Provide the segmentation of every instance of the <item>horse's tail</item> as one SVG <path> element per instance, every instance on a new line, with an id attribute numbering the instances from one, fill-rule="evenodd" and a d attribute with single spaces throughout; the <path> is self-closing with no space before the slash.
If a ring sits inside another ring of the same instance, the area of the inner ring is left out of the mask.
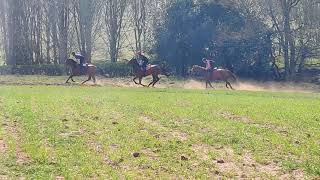
<path id="1" fill-rule="evenodd" d="M 167 67 L 166 69 L 165 65 L 159 65 L 161 73 L 162 74 L 168 77 L 170 76 L 170 72 L 169 74 Z"/>
<path id="2" fill-rule="evenodd" d="M 96 66 L 100 73 L 100 75 L 104 76 L 106 78 L 110 78 L 105 74 L 103 69 L 97 66 Z"/>

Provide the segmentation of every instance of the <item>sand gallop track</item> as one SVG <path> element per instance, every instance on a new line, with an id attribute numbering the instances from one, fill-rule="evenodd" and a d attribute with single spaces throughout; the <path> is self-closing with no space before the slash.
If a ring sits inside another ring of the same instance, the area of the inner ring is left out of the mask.
<path id="1" fill-rule="evenodd" d="M 281 82 L 259 82 L 246 80 L 242 80 L 237 83 L 232 84 L 236 90 L 249 91 L 260 91 L 283 92 L 294 92 L 307 93 L 320 92 L 320 86 L 315 84 L 307 83 L 303 83 Z M 156 88 L 173 88 L 194 89 L 198 89 L 202 90 L 206 89 L 204 82 L 197 80 L 192 79 L 178 80 L 173 79 L 173 80 L 165 78 L 156 85 Z M 111 79 L 101 79 L 99 82 L 100 85 L 108 85 L 120 87 L 142 87 L 134 84 L 131 79 L 127 78 L 121 78 L 123 79 L 116 78 Z M 226 90 L 225 84 L 221 82 L 217 82 L 212 84 L 216 90 Z M 144 80 L 144 84 L 148 84 L 149 79 Z"/>
<path id="2" fill-rule="evenodd" d="M 237 83 L 232 83 L 232 84 L 236 90 L 249 91 L 260 91 L 283 92 L 300 92 L 305 93 L 320 92 L 320 85 L 308 83 L 279 82 L 261 82 L 245 80 L 241 80 Z M 84 76 L 80 77 L 75 77 L 76 83 L 72 83 L 66 84 L 64 83 L 68 76 L 60 76 L 56 77 L 50 76 L 0 76 L 0 85 L 11 85 L 18 86 L 23 85 L 34 86 L 38 85 L 53 86 L 77 86 L 82 84 L 80 83 L 86 79 Z M 157 83 L 155 88 L 171 88 L 192 89 L 196 89 L 205 90 L 205 83 L 202 81 L 194 79 L 180 79 L 169 77 L 171 78 L 162 77 L 162 79 Z M 111 78 L 97 77 L 97 86 L 128 87 L 142 88 L 141 86 L 137 85 L 132 81 L 132 77 L 120 78 Z M 217 82 L 213 83 L 215 90 L 226 90 L 225 84 L 221 82 Z M 151 78 L 144 78 L 143 83 L 147 85 L 151 82 Z M 85 86 L 91 86 L 94 84 L 92 82 L 88 82 Z"/>

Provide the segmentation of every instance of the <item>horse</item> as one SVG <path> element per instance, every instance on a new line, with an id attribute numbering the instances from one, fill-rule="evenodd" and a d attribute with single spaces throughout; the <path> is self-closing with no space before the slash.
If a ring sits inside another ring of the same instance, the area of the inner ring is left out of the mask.
<path id="1" fill-rule="evenodd" d="M 71 59 L 67 59 L 66 61 L 66 65 L 70 67 L 71 67 L 71 74 L 67 80 L 66 83 L 69 83 L 70 78 L 73 81 L 71 82 L 76 82 L 73 79 L 74 76 L 88 75 L 88 79 L 82 82 L 82 84 L 83 84 L 93 79 L 93 82 L 96 83 L 96 77 L 95 79 L 97 67 L 95 65 L 91 64 L 85 64 L 87 65 L 83 67 L 83 71 L 81 71 L 80 66 L 75 60 Z"/>
<path id="2" fill-rule="evenodd" d="M 148 86 L 149 87 L 152 85 L 153 88 L 155 85 L 160 79 L 159 75 L 161 74 L 166 76 L 170 76 L 158 65 L 154 65 L 148 64 L 145 72 L 142 70 L 136 58 L 132 58 L 129 62 L 128 60 L 128 65 L 132 66 L 133 68 L 134 75 L 133 82 L 138 85 L 141 85 L 145 87 L 147 86 L 141 83 L 143 77 L 146 77 L 152 75 L 153 80 L 152 81 Z M 139 83 L 135 81 L 137 80 L 135 79 L 139 79 Z"/>
<path id="3" fill-rule="evenodd" d="M 223 81 L 226 83 L 226 87 L 228 88 L 230 87 L 233 91 L 234 89 L 229 81 L 231 79 L 235 81 L 237 81 L 237 77 L 230 71 L 226 69 L 213 69 L 211 73 L 209 74 L 206 69 L 206 68 L 196 65 L 194 65 L 191 70 L 192 73 L 199 73 L 203 74 L 206 82 L 206 88 L 208 88 L 208 84 L 211 88 L 214 88 L 211 83 L 213 81 L 217 80 Z"/>

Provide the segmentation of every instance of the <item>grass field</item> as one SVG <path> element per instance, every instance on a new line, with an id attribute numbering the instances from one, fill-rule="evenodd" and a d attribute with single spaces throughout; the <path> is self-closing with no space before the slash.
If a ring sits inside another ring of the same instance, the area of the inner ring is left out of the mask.
<path id="1" fill-rule="evenodd" d="M 29 179 L 111 179 L 127 178 L 131 179 L 152 178 L 172 179 L 195 178 L 252 178 L 256 177 L 280 179 L 315 179 L 320 177 L 320 94 L 314 93 L 254 92 L 242 91 L 167 89 L 156 89 L 103 86 L 99 87 L 77 86 L 1 85 L 0 90 L 0 179 L 15 179 L 23 177 Z"/>

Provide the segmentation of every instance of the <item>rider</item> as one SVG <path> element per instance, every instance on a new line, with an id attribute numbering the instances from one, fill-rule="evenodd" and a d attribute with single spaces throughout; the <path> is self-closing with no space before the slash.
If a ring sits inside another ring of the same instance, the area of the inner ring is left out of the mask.
<path id="1" fill-rule="evenodd" d="M 75 52 L 72 52 L 72 54 L 76 59 L 80 61 L 80 70 L 83 71 L 84 70 L 84 66 L 86 66 L 85 63 L 85 57 L 80 53 L 76 54 Z"/>
<path id="2" fill-rule="evenodd" d="M 214 68 L 214 64 L 215 62 L 214 61 L 209 59 L 203 58 L 202 61 L 205 65 L 205 68 L 209 76 L 211 74 Z"/>
<path id="3" fill-rule="evenodd" d="M 141 68 L 144 73 L 145 74 L 146 74 L 147 66 L 149 62 L 149 60 L 146 56 L 145 57 L 141 51 L 139 51 L 136 53 L 137 59 Z"/>

